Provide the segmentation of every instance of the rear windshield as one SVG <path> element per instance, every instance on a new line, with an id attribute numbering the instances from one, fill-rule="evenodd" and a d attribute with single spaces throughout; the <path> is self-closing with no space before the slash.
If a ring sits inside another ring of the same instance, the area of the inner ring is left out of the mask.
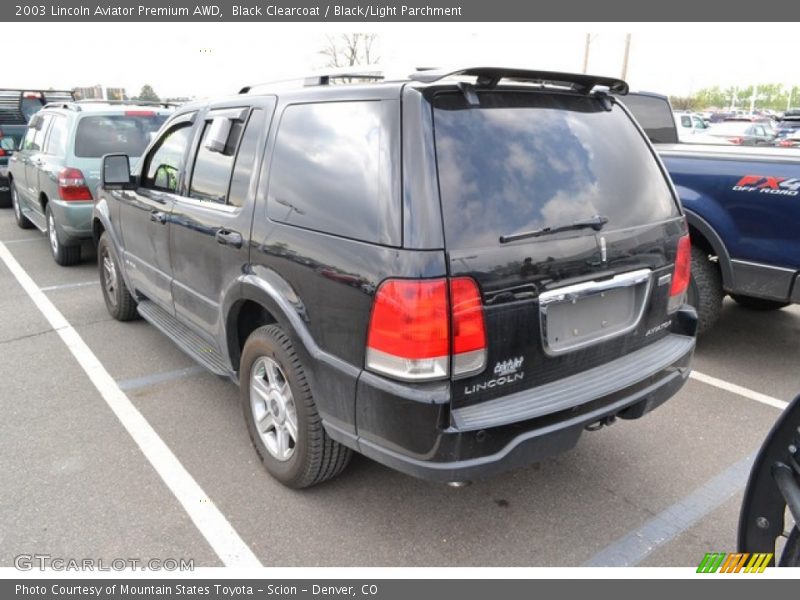
<path id="1" fill-rule="evenodd" d="M 449 247 L 459 248 L 498 245 L 500 236 L 543 228 L 563 226 L 598 215 L 609 218 L 606 229 L 630 227 L 665 220 L 679 213 L 667 182 L 645 141 L 628 116 L 616 105 L 607 112 L 597 99 L 563 94 L 489 92 L 480 95 L 481 106 L 469 106 L 460 93 L 439 94 L 434 101 L 435 138 L 446 239 Z M 588 235 L 585 230 L 575 235 Z"/>
<path id="2" fill-rule="evenodd" d="M 87 116 L 81 119 L 78 125 L 75 140 L 75 157 L 98 158 L 109 153 L 123 153 L 133 157 L 140 157 L 152 136 L 158 130 L 165 120 L 166 115 L 119 115 Z"/>

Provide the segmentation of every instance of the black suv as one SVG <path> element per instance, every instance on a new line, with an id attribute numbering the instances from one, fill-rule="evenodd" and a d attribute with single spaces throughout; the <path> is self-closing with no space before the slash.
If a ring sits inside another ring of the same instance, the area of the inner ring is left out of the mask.
<path id="1" fill-rule="evenodd" d="M 401 81 L 364 81 L 357 72 L 341 74 L 350 84 L 337 86 L 332 75 L 305 80 L 301 86 L 254 86 L 229 99 L 184 105 L 167 121 L 131 176 L 125 155 L 107 155 L 93 223 L 104 299 L 113 317 L 124 321 L 140 314 L 211 371 L 239 382 L 245 418 L 255 447 L 269 472 L 287 486 L 304 487 L 326 480 L 342 471 L 354 450 L 405 473 L 443 482 L 462 482 L 541 459 L 572 447 L 583 430 L 643 415 L 672 396 L 686 381 L 695 344 L 696 313 L 683 302 L 689 277 L 690 245 L 682 210 L 664 170 L 643 133 L 611 93 L 626 93 L 625 82 L 593 76 L 475 67 L 457 72 L 420 71 Z"/>

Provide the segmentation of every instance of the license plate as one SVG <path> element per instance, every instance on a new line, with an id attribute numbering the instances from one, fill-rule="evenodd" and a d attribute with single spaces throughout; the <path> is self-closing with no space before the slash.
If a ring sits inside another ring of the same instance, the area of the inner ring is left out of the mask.
<path id="1" fill-rule="evenodd" d="M 539 297 L 541 331 L 543 346 L 548 355 L 557 355 L 572 351 L 622 335 L 634 329 L 641 319 L 649 294 L 651 278 L 650 270 L 645 269 L 619 275 L 606 280 L 587 282 L 543 292 Z"/>

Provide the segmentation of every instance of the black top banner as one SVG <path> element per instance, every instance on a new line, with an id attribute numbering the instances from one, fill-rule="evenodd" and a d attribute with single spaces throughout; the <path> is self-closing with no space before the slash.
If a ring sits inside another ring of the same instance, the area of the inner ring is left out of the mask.
<path id="1" fill-rule="evenodd" d="M 558 2 L 522 0 L 448 0 L 441 2 L 410 0 L 384 0 L 373 2 L 274 0 L 245 0 L 240 3 L 205 3 L 182 0 L 141 0 L 134 2 L 83 0 L 1 3 L 0 12 L 3 21 L 50 22 L 88 21 L 145 22 L 177 21 L 282 22 L 443 22 L 625 22 L 672 21 L 714 22 L 795 21 L 800 15 L 800 3 L 788 3 L 783 0 L 760 0 L 756 7 L 752 3 L 673 0 L 666 2 L 643 2 L 639 0 L 562 0 Z"/>

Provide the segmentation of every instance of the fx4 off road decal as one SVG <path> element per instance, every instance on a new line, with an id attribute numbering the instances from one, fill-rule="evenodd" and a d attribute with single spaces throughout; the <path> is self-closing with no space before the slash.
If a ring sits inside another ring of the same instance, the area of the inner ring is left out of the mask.
<path id="1" fill-rule="evenodd" d="M 746 175 L 739 180 L 732 188 L 733 191 L 763 193 L 777 195 L 796 196 L 800 194 L 800 178 L 790 178 L 755 175 Z"/>

